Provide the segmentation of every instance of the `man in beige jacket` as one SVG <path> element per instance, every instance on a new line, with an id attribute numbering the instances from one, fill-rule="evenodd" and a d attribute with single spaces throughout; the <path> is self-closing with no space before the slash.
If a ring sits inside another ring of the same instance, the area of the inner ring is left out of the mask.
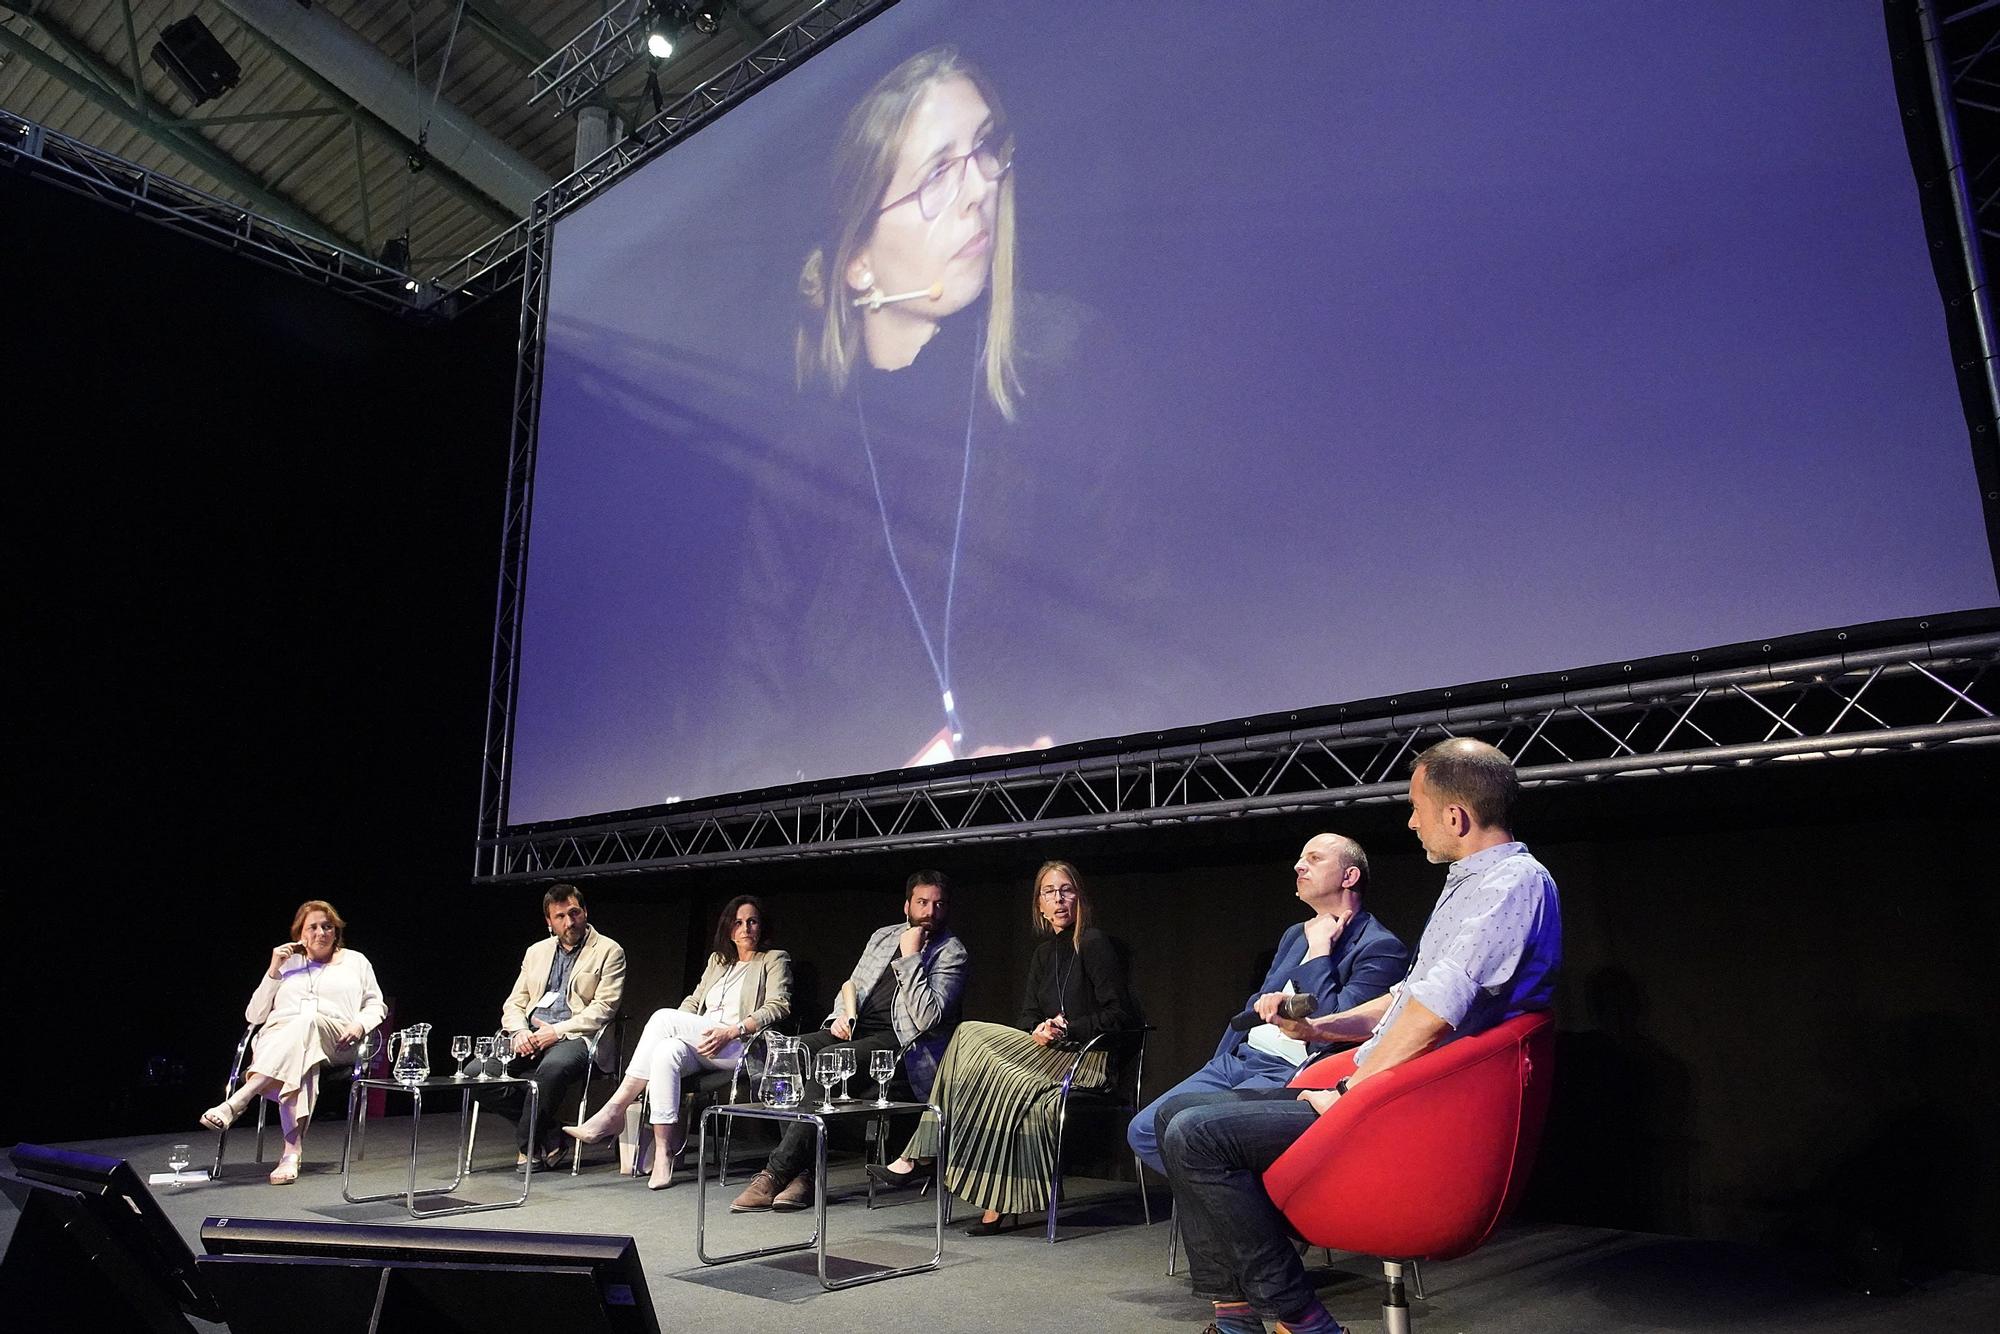
<path id="1" fill-rule="evenodd" d="M 527 948 L 518 978 L 503 1007 L 502 1026 L 512 1039 L 513 1058 L 507 1066 L 507 1075 L 532 1079 L 539 1090 L 537 1144 L 533 1148 L 545 1165 L 553 1166 L 563 1153 L 558 1107 L 570 1088 L 586 1077 L 593 1057 L 606 1072 L 615 1070 L 616 1054 L 606 1029 L 619 1009 L 626 965 L 623 947 L 588 925 L 588 913 L 581 891 L 571 884 L 555 884 L 542 897 L 550 937 Z M 517 1143 L 523 1163 L 530 1149 L 525 1109 L 517 1122 Z"/>

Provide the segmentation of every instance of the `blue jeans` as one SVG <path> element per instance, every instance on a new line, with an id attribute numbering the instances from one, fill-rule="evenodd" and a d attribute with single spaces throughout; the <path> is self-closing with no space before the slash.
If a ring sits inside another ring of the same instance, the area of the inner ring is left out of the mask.
<path id="1" fill-rule="evenodd" d="M 1220 1054 L 1147 1105 L 1128 1124 L 1127 1141 L 1144 1164 L 1164 1176 L 1167 1171 L 1160 1148 L 1165 1134 L 1163 1115 L 1171 1102 L 1184 1106 L 1198 1100 L 1188 1095 L 1226 1094 L 1243 1089 L 1267 1089 L 1284 1086 L 1296 1072 L 1296 1068 L 1260 1051 L 1240 1047 Z"/>
<path id="2" fill-rule="evenodd" d="M 1244 1091 L 1227 1100 L 1189 1106 L 1173 1116 L 1163 1139 L 1163 1151 L 1196 1294 L 1217 1299 L 1247 1299 L 1265 1316 L 1288 1320 L 1300 1316 L 1315 1300 L 1288 1223 L 1262 1187 L 1261 1174 L 1317 1121 L 1317 1112 L 1289 1089 Z"/>

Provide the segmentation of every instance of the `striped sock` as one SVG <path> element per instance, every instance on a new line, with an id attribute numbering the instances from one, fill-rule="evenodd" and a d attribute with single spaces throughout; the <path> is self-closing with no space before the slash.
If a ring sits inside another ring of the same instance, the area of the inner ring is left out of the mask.
<path id="1" fill-rule="evenodd" d="M 1283 1319 L 1276 1323 L 1277 1334 L 1346 1334 L 1343 1328 L 1319 1300 L 1314 1299 L 1306 1309 L 1296 1316 Z"/>
<path id="2" fill-rule="evenodd" d="M 1214 1316 L 1209 1328 L 1219 1334 L 1264 1334 L 1264 1326 L 1254 1307 L 1245 1300 L 1217 1301 L 1212 1303 Z"/>

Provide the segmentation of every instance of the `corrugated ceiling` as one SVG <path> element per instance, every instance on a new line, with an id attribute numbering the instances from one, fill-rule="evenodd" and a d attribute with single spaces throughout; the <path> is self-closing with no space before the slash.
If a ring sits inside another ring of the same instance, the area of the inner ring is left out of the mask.
<path id="1" fill-rule="evenodd" d="M 409 171 L 410 143 L 368 115 L 353 115 L 349 99 L 323 86 L 216 0 L 115 0 L 111 3 L 0 0 L 0 108 L 373 257 L 405 229 L 411 236 L 414 272 L 430 273 L 464 254 L 514 220 L 509 210 L 441 170 Z M 575 151 L 575 118 L 555 115 L 552 97 L 530 108 L 530 69 L 605 11 L 603 0 L 318 0 L 314 7 L 347 26 L 405 73 L 412 105 L 428 104 L 434 94 L 555 180 L 571 171 Z M 812 7 L 812 0 L 739 0 L 712 34 L 686 33 L 680 48 L 659 70 L 668 102 L 738 61 L 768 35 Z M 197 108 L 148 56 L 163 27 L 191 15 L 198 17 L 242 69 L 237 87 Z M 652 112 L 643 59 L 613 78 L 598 100 L 631 124 Z"/>

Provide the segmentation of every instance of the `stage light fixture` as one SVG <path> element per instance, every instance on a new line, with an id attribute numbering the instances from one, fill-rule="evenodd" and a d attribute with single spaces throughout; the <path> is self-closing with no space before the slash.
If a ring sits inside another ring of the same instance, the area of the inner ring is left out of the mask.
<path id="1" fill-rule="evenodd" d="M 675 38 L 679 25 L 677 17 L 678 7 L 674 7 L 675 13 L 670 13 L 665 5 L 654 3 L 649 16 L 646 50 L 655 61 L 670 58 L 675 48 Z"/>

